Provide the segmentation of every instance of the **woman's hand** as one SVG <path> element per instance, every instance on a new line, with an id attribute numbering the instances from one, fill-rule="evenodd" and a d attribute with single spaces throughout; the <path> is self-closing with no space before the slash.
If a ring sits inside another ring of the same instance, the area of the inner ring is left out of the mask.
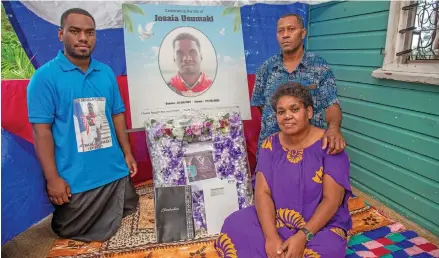
<path id="1" fill-rule="evenodd" d="M 272 237 L 266 239 L 265 246 L 265 250 L 268 257 L 269 258 L 284 258 L 284 256 L 281 252 L 281 254 L 278 254 L 278 249 L 279 251 L 282 246 L 283 242 L 279 235 L 276 235 Z"/>
<path id="2" fill-rule="evenodd" d="M 304 234 L 299 231 L 295 234 L 286 240 L 280 248 L 278 253 L 281 252 L 285 255 L 284 258 L 301 258 L 303 257 L 303 253 L 307 242 Z"/>

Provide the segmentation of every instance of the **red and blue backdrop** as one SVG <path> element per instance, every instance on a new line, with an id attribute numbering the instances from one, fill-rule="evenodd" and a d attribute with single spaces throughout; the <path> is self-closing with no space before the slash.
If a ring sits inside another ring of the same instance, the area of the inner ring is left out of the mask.
<path id="1" fill-rule="evenodd" d="M 18 234 L 48 215 L 53 211 L 53 207 L 47 197 L 44 177 L 33 146 L 32 130 L 27 117 L 26 88 L 29 80 L 2 80 L 1 96 L 2 100 L 2 178 L 1 182 L 2 214 L 2 245 Z M 36 69 L 56 56 L 57 52 L 64 47 L 57 37 L 60 15 L 66 9 L 78 6 L 78 2 L 14 1 L 2 1 L 9 19 L 25 51 Z M 276 38 L 276 23 L 279 17 L 287 13 L 297 13 L 303 17 L 306 25 L 308 21 L 308 5 L 304 3 L 274 5 L 262 4 L 245 5 L 241 7 L 241 17 L 248 78 L 249 98 L 252 92 L 257 68 L 268 58 L 280 51 Z M 127 118 L 128 128 L 131 128 L 130 105 L 127 82 L 123 29 L 120 14 L 120 6 L 115 6 L 113 2 L 85 2 L 79 6 L 89 10 L 96 20 L 97 24 L 97 45 L 93 56 L 111 67 L 116 74 L 120 90 L 127 109 Z M 146 144 L 146 137 L 144 132 L 137 132 L 129 134 L 133 152 L 138 164 L 139 172 L 133 179 L 134 183 L 152 179 L 152 168 Z M 244 121 L 244 128 L 251 171 L 255 169 L 255 158 L 256 148 L 260 127 L 260 114 L 256 108 L 252 108 L 252 120 Z"/>

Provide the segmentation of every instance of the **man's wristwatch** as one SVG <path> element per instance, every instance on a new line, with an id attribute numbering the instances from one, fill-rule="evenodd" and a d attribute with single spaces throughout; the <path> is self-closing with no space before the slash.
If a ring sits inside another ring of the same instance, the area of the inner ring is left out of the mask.
<path id="1" fill-rule="evenodd" d="M 311 241 L 314 236 L 314 234 L 305 228 L 301 228 L 300 231 L 302 231 L 305 235 L 307 242 Z"/>

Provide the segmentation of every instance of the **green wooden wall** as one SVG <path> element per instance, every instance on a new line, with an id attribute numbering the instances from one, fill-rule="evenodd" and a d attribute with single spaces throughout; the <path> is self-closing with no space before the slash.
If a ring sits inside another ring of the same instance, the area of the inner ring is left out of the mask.
<path id="1" fill-rule="evenodd" d="M 324 58 L 329 62 L 335 74 L 343 112 L 343 133 L 348 145 L 347 150 L 351 160 L 351 182 L 353 186 L 369 194 L 404 216 L 439 236 L 439 86 L 409 83 L 375 78 L 371 76 L 372 71 L 381 67 L 384 57 L 380 53 L 385 44 L 390 2 L 386 1 L 342 1 L 310 6 L 310 21 L 308 25 L 308 50 L 312 51 Z"/>

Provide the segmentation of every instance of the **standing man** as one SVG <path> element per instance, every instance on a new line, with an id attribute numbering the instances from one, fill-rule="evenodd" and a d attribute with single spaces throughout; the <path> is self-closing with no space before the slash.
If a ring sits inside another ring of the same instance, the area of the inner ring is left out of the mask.
<path id="1" fill-rule="evenodd" d="M 201 54 L 199 40 L 191 34 L 187 33 L 181 33 L 173 40 L 174 60 L 178 69 L 178 74 L 171 78 L 167 85 L 177 93 L 184 96 L 199 96 L 211 87 L 213 80 L 201 71 L 201 63 L 203 58 Z"/>
<path id="2" fill-rule="evenodd" d="M 32 124 L 36 152 L 46 179 L 48 196 L 55 207 L 52 220 L 52 228 L 60 237 L 83 241 L 105 241 L 114 235 L 119 228 L 123 217 L 135 211 L 139 198 L 133 186 L 129 175 L 134 176 L 137 172 L 136 162 L 132 155 L 127 133 L 124 114 L 125 110 L 114 74 L 111 68 L 91 57 L 96 41 L 95 20 L 86 10 L 75 8 L 66 11 L 61 17 L 61 26 L 58 32 L 59 39 L 64 43 L 64 50 L 59 52 L 57 56 L 37 70 L 29 83 L 27 96 L 29 120 Z M 95 137 L 91 137 L 92 131 L 90 127 L 90 106 L 101 118 L 99 131 L 106 131 L 108 135 L 97 145 Z"/>
<path id="3" fill-rule="evenodd" d="M 329 145 L 328 154 L 335 154 L 340 152 L 344 149 L 346 145 L 341 133 L 340 129 L 342 118 L 342 114 L 337 96 L 337 90 L 334 76 L 326 61 L 312 53 L 304 51 L 303 42 L 306 35 L 306 31 L 301 16 L 294 14 L 288 14 L 283 16 L 278 20 L 277 27 L 277 39 L 281 49 L 281 53 L 274 56 L 264 62 L 257 72 L 255 85 L 251 102 L 251 105 L 259 108 L 262 114 L 262 123 L 258 147 L 258 149 L 264 139 L 270 135 L 279 131 L 279 128 L 277 124 L 275 112 L 269 103 L 272 95 L 279 85 L 289 81 L 293 82 L 297 82 L 309 88 L 312 94 L 313 102 L 313 117 L 311 123 L 316 126 L 322 128 L 324 127 L 324 114 L 328 128 L 323 140 L 323 144 L 322 149 L 326 149 Z"/>

